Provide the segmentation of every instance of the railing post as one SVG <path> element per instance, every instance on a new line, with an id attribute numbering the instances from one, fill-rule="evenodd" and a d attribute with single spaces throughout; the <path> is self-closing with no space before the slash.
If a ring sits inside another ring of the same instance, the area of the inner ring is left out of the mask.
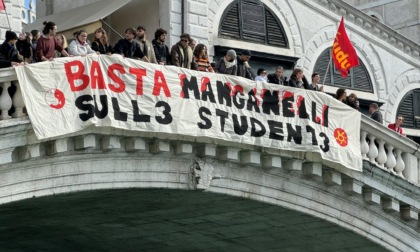
<path id="1" fill-rule="evenodd" d="M 360 140 L 361 152 L 362 156 L 365 160 L 367 157 L 366 155 L 369 151 L 369 145 L 366 140 L 367 134 L 367 132 L 365 131 L 361 131 L 361 142 Z"/>
<path id="2" fill-rule="evenodd" d="M 375 159 L 378 155 L 378 150 L 375 144 L 375 136 L 374 136 L 370 134 L 368 136 L 370 142 L 369 145 L 369 151 L 367 155 L 369 158 L 370 162 L 375 163 Z"/>
<path id="3" fill-rule="evenodd" d="M 378 151 L 378 155 L 376 159 L 376 160 L 380 167 L 384 168 L 384 164 L 387 160 L 387 155 L 384 147 L 385 141 L 381 139 L 379 140 L 378 141 L 379 148 Z"/>
<path id="4" fill-rule="evenodd" d="M 360 151 L 364 159 L 368 159 L 372 164 L 380 167 L 386 169 L 394 175 L 409 181 L 413 182 L 418 185 L 420 184 L 420 145 L 404 137 L 389 129 L 383 125 L 378 124 L 362 114 L 361 120 L 360 139 Z"/>
<path id="5" fill-rule="evenodd" d="M 0 108 L 1 112 L 0 119 L 2 120 L 11 118 L 12 117 L 8 115 L 8 111 L 11 109 L 12 105 L 12 100 L 8 92 L 8 89 L 11 85 L 11 81 L 6 81 L 1 84 L 2 88 L 2 92 L 0 96 Z"/>
<path id="6" fill-rule="evenodd" d="M 14 81 L 14 83 L 16 87 L 16 91 L 12 98 L 13 104 L 14 109 L 15 107 L 15 111 L 12 116 L 15 118 L 24 117 L 25 115 L 26 114 L 22 111 L 25 106 L 23 99 L 20 85 L 18 81 Z"/>
<path id="7" fill-rule="evenodd" d="M 387 143 L 385 146 L 387 150 L 387 163 L 386 161 L 385 166 L 389 171 L 393 171 L 394 168 L 396 164 L 396 160 L 393 152 L 394 146 L 390 145 L 392 144 Z"/>
<path id="8" fill-rule="evenodd" d="M 394 169 L 398 176 L 404 177 L 402 173 L 405 168 L 405 164 L 403 160 L 401 155 L 402 153 L 402 151 L 398 149 L 396 149 L 396 165 Z"/>

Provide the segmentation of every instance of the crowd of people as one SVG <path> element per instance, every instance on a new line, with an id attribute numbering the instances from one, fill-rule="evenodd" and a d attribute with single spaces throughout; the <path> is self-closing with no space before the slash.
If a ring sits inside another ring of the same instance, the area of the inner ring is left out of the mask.
<path id="1" fill-rule="evenodd" d="M 359 111 L 360 111 L 360 108 L 358 99 L 356 94 L 352 93 L 348 96 L 347 95 L 346 90 L 342 88 L 338 88 L 336 92 L 336 99 Z M 383 118 L 382 114 L 379 109 L 379 105 L 376 103 L 371 103 L 369 106 L 369 110 L 370 118 L 377 122 L 381 124 L 383 124 Z M 401 127 L 404 121 L 404 117 L 402 115 L 398 115 L 395 122 L 388 125 L 388 128 L 400 134 L 401 135 L 405 136 Z"/>
<path id="2" fill-rule="evenodd" d="M 45 22 L 42 32 L 35 30 L 17 35 L 14 31 L 6 31 L 5 40 L 0 46 L 0 68 L 51 60 L 58 57 L 83 56 L 93 53 L 106 55 L 119 54 L 124 57 L 162 65 L 172 65 L 193 70 L 218 73 L 243 77 L 252 80 L 322 92 L 324 87 L 320 83 L 320 73 L 312 73 L 310 83 L 301 69 L 295 68 L 289 79 L 284 75 L 284 70 L 281 66 L 277 67 L 275 72 L 269 74 L 264 68 L 259 68 L 256 76 L 251 68 L 250 61 L 252 54 L 250 50 L 242 50 L 239 54 L 233 49 L 228 50 L 225 55 L 212 64 L 209 60 L 207 46 L 201 43 L 197 43 L 189 34 L 184 33 L 180 36 L 180 40 L 170 48 L 165 43 L 168 32 L 161 28 L 156 30 L 152 41 L 147 40 L 147 28 L 141 24 L 135 29 L 130 27 L 125 30 L 125 37 L 120 39 L 113 47 L 109 42 L 106 32 L 103 28 L 99 28 L 95 31 L 92 43 L 87 40 L 88 34 L 84 29 L 73 33 L 74 39 L 68 44 L 64 35 L 57 32 L 57 27 L 55 22 Z M 358 97 L 353 93 L 347 96 L 345 89 L 339 88 L 336 93 L 336 99 L 355 109 L 360 111 Z M 376 102 L 369 105 L 369 112 L 373 120 L 383 123 L 382 115 Z M 398 115 L 396 122 L 387 126 L 402 135 L 402 125 L 404 118 Z"/>
<path id="3" fill-rule="evenodd" d="M 242 50 L 239 54 L 233 49 L 227 50 L 226 55 L 214 62 L 210 62 L 206 45 L 202 43 L 197 43 L 189 34 L 185 33 L 180 36 L 180 40 L 169 48 L 165 43 L 167 35 L 167 31 L 161 28 L 156 30 L 152 41 L 147 40 L 147 28 L 141 24 L 135 29 L 130 27 L 125 30 L 125 35 L 113 47 L 108 40 L 106 32 L 103 28 L 98 28 L 94 33 L 94 37 L 92 43 L 87 39 L 88 34 L 84 29 L 73 33 L 73 38 L 69 44 L 65 36 L 57 32 L 57 25 L 53 22 L 44 22 L 44 27 L 42 31 L 34 30 L 29 33 L 22 33 L 18 36 L 14 31 L 6 31 L 6 39 L 0 47 L 0 67 L 8 67 L 50 60 L 60 57 L 81 56 L 93 53 L 110 55 L 111 54 L 119 54 L 125 57 L 140 60 L 151 63 L 165 65 L 172 65 L 193 70 L 226 74 L 244 77 L 252 80 L 263 81 L 276 84 L 321 91 L 322 89 L 319 84 L 319 74 L 313 74 L 311 84 L 305 77 L 302 70 L 295 69 L 289 81 L 283 74 L 284 70 L 280 65 L 274 73 L 268 74 L 265 69 L 258 69 L 256 77 L 249 63 L 253 53 L 249 50 Z"/>

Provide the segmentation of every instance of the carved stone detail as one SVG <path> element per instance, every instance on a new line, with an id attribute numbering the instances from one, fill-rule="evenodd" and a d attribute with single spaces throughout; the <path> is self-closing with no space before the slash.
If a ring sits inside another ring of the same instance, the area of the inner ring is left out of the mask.
<path id="1" fill-rule="evenodd" d="M 193 179 L 194 187 L 197 189 L 205 190 L 209 188 L 210 184 L 213 179 L 220 179 L 221 177 L 220 175 L 214 174 L 214 166 L 204 160 L 199 158 L 195 158 L 193 163 L 192 166 L 192 172 L 194 177 Z"/>

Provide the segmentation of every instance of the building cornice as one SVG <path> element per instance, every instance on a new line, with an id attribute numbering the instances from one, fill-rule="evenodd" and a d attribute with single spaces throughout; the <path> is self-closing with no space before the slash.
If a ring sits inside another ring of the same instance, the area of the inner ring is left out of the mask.
<path id="1" fill-rule="evenodd" d="M 409 56 L 418 61 L 420 60 L 420 45 L 397 32 L 395 30 L 376 20 L 363 12 L 341 0 L 315 0 L 314 2 L 318 4 L 332 12 L 340 16 L 343 16 L 347 22 L 351 22 L 359 27 L 365 32 L 369 33 L 387 43 L 393 47 L 397 48 L 401 52 Z"/>

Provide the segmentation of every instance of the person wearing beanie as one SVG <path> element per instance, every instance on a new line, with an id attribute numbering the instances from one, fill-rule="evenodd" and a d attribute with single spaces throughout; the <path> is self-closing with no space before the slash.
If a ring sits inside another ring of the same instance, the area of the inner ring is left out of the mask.
<path id="1" fill-rule="evenodd" d="M 245 50 L 244 49 L 238 57 L 237 55 L 237 74 L 235 75 L 239 76 L 252 80 L 253 80 L 255 76 L 254 75 L 251 70 L 249 63 L 248 63 L 252 55 L 250 51 L 246 49 Z"/>
<path id="2" fill-rule="evenodd" d="M 242 51 L 240 55 L 243 55 L 251 57 L 252 55 L 252 53 L 250 52 L 251 51 L 246 49 Z"/>
<path id="3" fill-rule="evenodd" d="M 231 49 L 227 51 L 227 55 L 232 59 L 236 60 L 237 55 L 235 51 L 232 49 Z"/>
<path id="4" fill-rule="evenodd" d="M 16 66 L 21 64 L 23 60 L 22 56 L 20 56 L 18 51 L 15 46 L 16 43 L 18 38 L 17 34 L 15 32 L 8 30 L 5 35 L 5 40 L 0 46 L 0 68 L 5 68 L 13 66 Z"/>
<path id="5" fill-rule="evenodd" d="M 232 49 L 231 49 L 227 51 L 226 55 L 218 60 L 214 68 L 215 72 L 219 73 L 232 75 L 236 75 L 237 71 L 237 62 L 236 58 L 237 58 L 236 52 Z"/>

